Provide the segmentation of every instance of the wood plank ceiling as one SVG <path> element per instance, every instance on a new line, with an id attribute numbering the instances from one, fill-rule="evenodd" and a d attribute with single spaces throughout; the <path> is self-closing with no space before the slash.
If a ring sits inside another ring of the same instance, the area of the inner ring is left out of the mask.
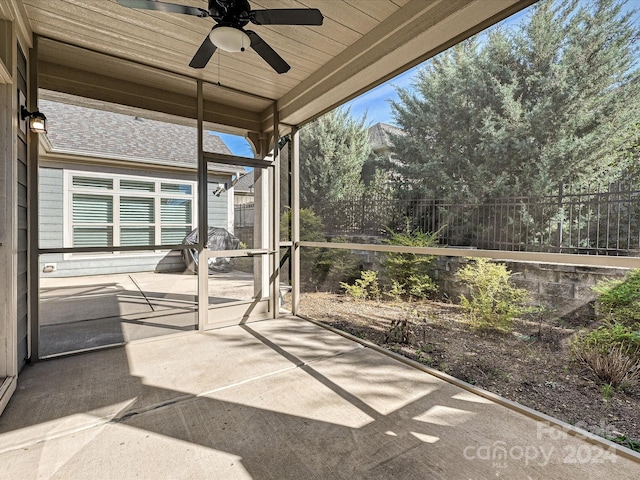
<path id="1" fill-rule="evenodd" d="M 377 85 L 465 38 L 531 4 L 536 0 L 252 0 L 252 9 L 285 8 L 319 8 L 324 16 L 323 26 L 247 26 L 264 38 L 291 66 L 291 71 L 278 75 L 252 49 L 239 53 L 229 53 L 218 50 L 204 70 L 194 70 L 187 65 L 214 23 L 213 19 L 126 8 L 111 0 L 9 0 L 22 3 L 33 32 L 38 35 L 39 82 L 40 87 L 194 119 L 196 79 L 204 80 L 205 119 L 211 127 L 238 133 L 269 131 L 272 124 L 273 104 L 277 105 L 280 121 L 288 125 L 299 125 Z M 207 9 L 207 0 L 172 0 L 173 2 Z"/>

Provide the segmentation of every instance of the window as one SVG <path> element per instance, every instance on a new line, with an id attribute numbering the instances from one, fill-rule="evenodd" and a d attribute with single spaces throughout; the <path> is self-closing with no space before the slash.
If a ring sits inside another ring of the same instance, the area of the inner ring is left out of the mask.
<path id="1" fill-rule="evenodd" d="M 69 184 L 70 215 L 69 236 L 73 247 L 169 245 L 181 244 L 185 236 L 194 228 L 195 214 L 195 182 L 140 178 L 129 176 L 105 176 L 75 172 L 69 172 L 70 179 Z"/>

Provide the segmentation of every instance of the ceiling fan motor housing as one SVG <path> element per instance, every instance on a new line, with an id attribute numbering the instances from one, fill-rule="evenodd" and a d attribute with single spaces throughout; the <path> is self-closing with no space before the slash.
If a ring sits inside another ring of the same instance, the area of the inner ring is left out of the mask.
<path id="1" fill-rule="evenodd" d="M 248 0 L 209 0 L 209 5 L 208 9 L 211 16 L 219 25 L 238 27 L 242 27 L 248 24 L 250 20 L 250 14 L 251 8 Z"/>

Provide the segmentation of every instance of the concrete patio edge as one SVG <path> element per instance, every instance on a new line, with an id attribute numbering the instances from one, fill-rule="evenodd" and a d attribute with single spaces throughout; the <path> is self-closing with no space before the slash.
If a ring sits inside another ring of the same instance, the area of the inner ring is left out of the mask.
<path id="1" fill-rule="evenodd" d="M 6 377 L 0 385 L 0 413 L 1 415 L 7 405 L 12 394 L 16 390 L 17 384 L 17 376 L 12 376 L 10 377 Z"/>

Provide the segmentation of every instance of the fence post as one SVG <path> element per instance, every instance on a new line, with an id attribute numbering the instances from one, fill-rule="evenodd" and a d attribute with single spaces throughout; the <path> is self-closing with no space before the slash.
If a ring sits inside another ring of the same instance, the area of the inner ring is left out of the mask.
<path id="1" fill-rule="evenodd" d="M 564 214 L 562 213 L 559 218 L 558 225 L 558 253 L 562 253 L 563 231 L 563 226 Z M 563 181 L 559 182 L 558 199 L 558 212 L 562 211 L 563 205 Z"/>
<path id="2" fill-rule="evenodd" d="M 361 211 L 361 225 L 360 229 L 362 234 L 365 234 L 365 228 L 366 224 L 365 220 L 366 210 L 366 192 L 362 192 L 362 198 L 361 202 L 362 206 Z"/>

